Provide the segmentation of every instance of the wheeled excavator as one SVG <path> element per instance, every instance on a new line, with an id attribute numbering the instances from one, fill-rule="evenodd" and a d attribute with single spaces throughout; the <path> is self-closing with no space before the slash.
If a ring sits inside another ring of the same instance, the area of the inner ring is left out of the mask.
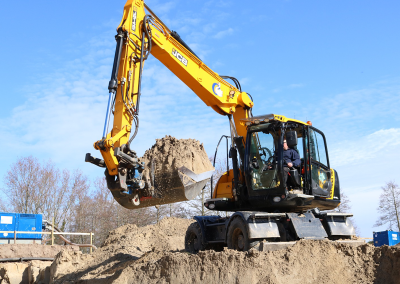
<path id="1" fill-rule="evenodd" d="M 224 137 L 229 140 L 227 164 L 231 165 L 212 188 L 211 197 L 204 204 L 210 210 L 235 212 L 229 217 L 213 216 L 195 216 L 195 221 L 186 232 L 185 245 L 187 251 L 194 252 L 208 248 L 225 246 L 239 250 L 248 250 L 256 241 L 263 240 L 276 242 L 303 239 L 342 239 L 351 238 L 356 234 L 349 218 L 353 214 L 328 212 L 340 205 L 340 188 L 338 174 L 330 165 L 325 134 L 310 123 L 275 114 L 252 116 L 254 103 L 250 95 L 242 90 L 238 80 L 230 76 L 220 76 L 208 67 L 190 48 L 175 31 L 171 31 L 142 0 L 128 0 L 125 5 L 122 19 L 117 29 L 115 54 L 111 77 L 108 87 L 109 96 L 102 138 L 94 143 L 94 148 L 100 151 L 102 159 L 86 154 L 85 161 L 104 168 L 107 185 L 116 200 L 124 207 L 132 209 L 194 199 L 199 194 L 211 177 L 212 172 L 196 174 L 183 167 L 178 169 L 173 184 L 161 189 L 143 179 L 144 164 L 140 162 L 135 151 L 130 146 L 138 131 L 142 76 L 145 61 L 151 53 L 184 83 L 207 105 L 219 114 L 227 117 L 230 135 Z M 297 150 L 301 160 L 300 166 L 283 171 L 288 166 L 283 158 L 283 143 L 286 139 L 288 147 Z M 108 131 L 112 113 L 114 126 Z M 284 183 L 286 171 L 289 176 Z"/>

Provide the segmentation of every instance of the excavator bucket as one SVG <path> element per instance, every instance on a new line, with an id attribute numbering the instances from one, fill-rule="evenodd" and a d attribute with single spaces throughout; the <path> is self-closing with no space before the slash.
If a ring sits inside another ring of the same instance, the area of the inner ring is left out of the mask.
<path id="1" fill-rule="evenodd" d="M 202 190 L 210 179 L 214 171 L 214 170 L 209 171 L 198 174 L 183 166 L 173 171 L 169 171 L 155 176 L 153 180 L 153 192 L 152 196 L 129 195 L 118 190 L 111 190 L 114 197 L 117 202 L 124 207 L 130 209 L 137 209 L 147 207 L 160 205 L 192 200 L 201 193 Z"/>

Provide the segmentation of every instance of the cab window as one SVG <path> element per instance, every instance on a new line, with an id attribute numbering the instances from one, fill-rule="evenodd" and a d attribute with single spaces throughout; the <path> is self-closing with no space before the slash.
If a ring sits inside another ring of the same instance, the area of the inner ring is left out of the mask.
<path id="1" fill-rule="evenodd" d="M 250 162 L 252 170 L 252 180 L 253 190 L 260 190 L 265 189 L 272 188 L 276 187 L 276 181 L 277 171 L 275 163 L 275 147 L 274 138 L 271 134 L 262 132 L 254 132 L 251 137 L 250 154 Z"/>
<path id="2" fill-rule="evenodd" d="M 326 150 L 325 143 L 324 139 L 322 135 L 316 131 L 312 129 L 310 129 L 310 151 L 311 159 L 320 163 L 328 167 L 327 155 Z"/>

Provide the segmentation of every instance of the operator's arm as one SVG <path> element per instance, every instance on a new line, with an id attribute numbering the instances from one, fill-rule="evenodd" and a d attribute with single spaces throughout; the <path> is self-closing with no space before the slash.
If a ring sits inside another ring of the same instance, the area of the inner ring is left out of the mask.
<path id="1" fill-rule="evenodd" d="M 285 163 L 290 167 L 294 166 L 296 167 L 300 166 L 301 162 L 300 157 L 296 150 L 292 149 L 287 149 L 289 150 L 284 151 L 283 158 Z"/>
<path id="2" fill-rule="evenodd" d="M 295 150 L 292 149 L 292 156 L 293 154 L 292 158 L 293 164 L 295 167 L 299 167 L 301 163 L 301 161 L 299 153 Z"/>
<path id="3" fill-rule="evenodd" d="M 288 149 L 288 150 L 284 152 L 288 152 L 288 156 L 289 156 L 286 160 L 286 162 L 290 168 L 291 167 L 293 166 L 296 167 L 300 166 L 301 162 L 300 157 L 297 151 L 293 149 Z M 290 165 L 291 163 L 291 166 Z"/>

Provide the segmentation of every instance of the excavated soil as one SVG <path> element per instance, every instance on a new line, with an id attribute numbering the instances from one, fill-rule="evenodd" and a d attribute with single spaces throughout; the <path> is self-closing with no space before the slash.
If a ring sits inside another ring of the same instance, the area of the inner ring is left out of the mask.
<path id="1" fill-rule="evenodd" d="M 0 247 L 0 259 L 13 258 L 27 258 L 31 257 L 42 258 L 53 258 L 62 250 L 71 250 L 78 251 L 80 247 L 76 246 L 72 246 L 46 245 L 46 246 L 39 244 L 2 244 Z"/>
<path id="2" fill-rule="evenodd" d="M 154 166 L 155 177 L 162 176 L 164 173 L 173 172 L 179 167 L 184 166 L 197 174 L 208 171 L 213 170 L 213 168 L 202 143 L 194 139 L 180 139 L 170 136 L 166 136 L 161 139 L 156 139 L 156 143 L 149 149 L 145 153 L 141 160 L 145 165 L 144 175 L 150 183 L 150 175 L 152 163 Z"/>
<path id="3" fill-rule="evenodd" d="M 395 284 L 400 283 L 400 248 L 395 246 L 391 247 L 384 246 L 379 248 L 367 244 L 356 247 L 327 241 L 299 241 L 295 245 L 283 250 L 264 252 L 252 250 L 248 252 L 239 252 L 226 249 L 222 252 L 206 251 L 194 255 L 183 252 L 185 231 L 193 220 L 174 218 L 165 218 L 158 224 L 139 228 L 134 225 L 126 225 L 111 232 L 102 246 L 90 255 L 70 250 L 61 251 L 48 269 L 45 277 L 50 281 L 34 282 L 30 283 L 177 283 L 272 283 L 276 284 L 291 283 L 316 283 L 320 284 L 337 283 L 375 283 Z M 37 267 L 36 275 L 41 274 Z"/>
<path id="4" fill-rule="evenodd" d="M 15 259 L 22 258 L 26 259 L 35 258 L 39 258 L 49 259 L 54 258 L 62 249 L 68 253 L 80 251 L 78 246 L 43 245 L 37 244 L 2 244 L 0 247 L 0 284 L 28 283 L 45 284 L 50 282 L 50 266 L 53 261 L 31 260 L 13 262 L 9 259 Z"/>
<path id="5" fill-rule="evenodd" d="M 184 176 L 181 170 L 178 174 L 179 167 L 185 167 L 195 174 L 199 174 L 210 171 L 214 169 L 205 151 L 203 144 L 196 140 L 192 139 L 180 139 L 170 136 L 166 136 L 161 139 L 156 139 L 156 143 L 149 149 L 145 153 L 139 160 L 145 163 L 145 168 L 143 172 L 143 179 L 146 185 L 145 190 L 147 193 L 143 196 L 153 198 L 142 198 L 139 206 L 134 206 L 131 208 L 138 208 L 166 204 L 190 200 L 198 195 L 205 184 L 196 188 L 188 186 L 195 182 L 183 170 Z"/>
<path id="6" fill-rule="evenodd" d="M 329 241 L 299 241 L 293 246 L 282 250 L 267 252 L 250 251 L 246 252 L 239 252 L 226 249 L 222 252 L 206 251 L 196 255 L 184 253 L 184 234 L 191 220 L 172 218 L 165 218 L 159 224 L 140 228 L 133 225 L 128 225 L 117 229 L 111 232 L 103 246 L 90 255 L 86 255 L 76 252 L 64 251 L 59 254 L 51 266 L 50 273 L 54 283 L 95 283 L 246 283 L 319 283 L 400 283 L 400 247 L 385 247 L 377 248 L 368 244 L 356 247 L 344 244 L 340 244 Z"/>

